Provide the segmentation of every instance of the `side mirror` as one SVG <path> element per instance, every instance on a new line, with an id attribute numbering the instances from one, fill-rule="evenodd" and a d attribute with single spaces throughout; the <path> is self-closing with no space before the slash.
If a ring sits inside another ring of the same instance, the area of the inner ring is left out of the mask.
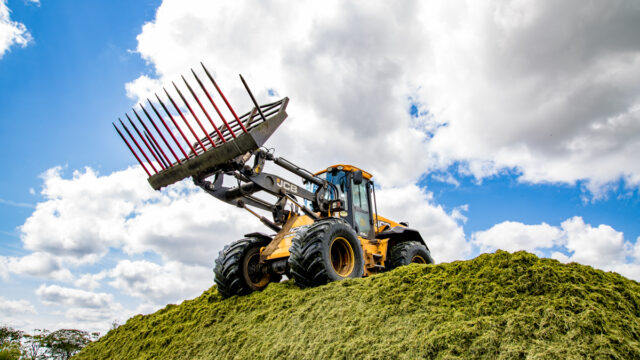
<path id="1" fill-rule="evenodd" d="M 362 184 L 363 180 L 363 175 L 362 170 L 358 170 L 358 171 L 353 172 L 353 183 L 357 185 L 358 185 Z"/>

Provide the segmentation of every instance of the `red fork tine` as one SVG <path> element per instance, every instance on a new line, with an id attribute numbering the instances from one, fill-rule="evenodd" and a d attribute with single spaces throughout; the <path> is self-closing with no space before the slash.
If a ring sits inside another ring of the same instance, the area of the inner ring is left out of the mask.
<path id="1" fill-rule="evenodd" d="M 161 100 L 157 94 L 154 94 L 167 115 L 168 115 L 174 125 L 178 130 L 182 137 L 193 153 L 197 156 L 196 150 L 194 148 L 191 144 L 191 143 L 187 138 L 165 105 Z M 186 158 L 188 159 L 188 155 L 181 149 Z M 155 107 L 152 106 L 155 111 Z"/>
<path id="2" fill-rule="evenodd" d="M 150 135 L 151 141 L 148 142 L 154 147 L 154 148 L 159 150 L 158 154 L 161 154 L 160 158 L 163 159 L 161 160 L 166 160 L 166 162 L 170 163 L 170 161 L 160 146 L 147 127 L 138 114 L 135 110 L 136 109 L 132 109 L 135 115 L 138 120 L 142 125 L 147 134 Z M 163 165 L 165 162 L 163 161 Z"/>
<path id="3" fill-rule="evenodd" d="M 169 144 L 166 139 L 149 114 L 146 110 L 142 105 L 143 104 L 139 104 L 140 107 L 156 131 L 160 136 L 166 146 L 173 155 L 177 162 L 180 163 L 180 159 L 179 158 L 175 153 L 171 146 Z"/>
<path id="4" fill-rule="evenodd" d="M 159 118 L 165 128 L 176 144 L 184 156 L 186 158 L 187 158 L 187 154 L 186 153 L 176 138 L 171 130 L 168 126 L 163 118 L 155 107 L 149 99 L 147 99 L 148 102 L 158 118 Z M 178 157 L 178 162 L 181 163 L 179 159 Z"/>
<path id="5" fill-rule="evenodd" d="M 244 79 L 240 73 L 239 75 L 241 80 L 245 88 L 251 99 L 262 119 L 262 120 L 266 122 L 266 118 L 261 109 L 259 104 L 257 102 L 249 87 Z"/>
<path id="6" fill-rule="evenodd" d="M 129 114 L 125 114 L 129 121 L 131 125 L 134 129 L 140 138 L 147 147 L 147 148 L 151 153 L 152 155 L 156 160 L 162 169 L 163 170 L 165 169 L 164 166 L 160 160 L 156 155 L 147 141 L 146 141 L 144 137 L 128 115 Z"/>
<path id="7" fill-rule="evenodd" d="M 203 150 L 203 153 L 207 151 L 205 147 L 200 140 L 200 139 L 196 134 L 192 127 L 190 125 L 185 117 L 182 113 L 179 108 L 175 102 L 171 97 L 165 88 L 163 88 L 170 101 L 179 114 L 182 119 L 189 129 Z M 194 149 L 194 154 L 197 155 L 197 154 Z"/>
<path id="8" fill-rule="evenodd" d="M 119 117 L 119 119 L 121 125 L 125 130 L 129 136 L 133 141 L 138 149 L 142 154 L 148 163 L 157 175 L 158 171 L 157 170 L 146 154 L 140 146 L 134 137 L 129 130 L 125 125 Z"/>
<path id="9" fill-rule="evenodd" d="M 206 110 L 193 90 L 184 77 L 183 75 L 182 77 L 183 81 L 203 112 L 209 121 L 211 123 L 222 142 L 222 144 L 226 142 L 224 138 L 219 130 L 211 118 Z"/>
<path id="10" fill-rule="evenodd" d="M 213 106 L 219 116 L 234 139 L 236 136 L 217 106 L 205 87 L 192 68 L 191 71 L 197 82 L 206 95 L 210 102 Z"/>
<path id="11" fill-rule="evenodd" d="M 216 146 L 209 134 L 206 130 L 185 98 L 177 86 L 173 81 L 172 83 L 178 94 L 187 107 L 189 111 L 196 121 L 206 136 L 213 148 L 217 147 Z"/>
<path id="12" fill-rule="evenodd" d="M 165 168 L 169 167 L 168 166 L 164 159 L 160 154 L 160 153 L 149 136 L 151 134 L 148 134 L 145 130 L 144 135 L 145 137 L 149 143 L 156 154 L 160 159 Z"/>
<path id="13" fill-rule="evenodd" d="M 150 173 L 144 165 L 129 143 L 114 123 L 112 123 L 112 124 L 117 132 L 121 138 L 125 143 L 131 152 L 149 177 L 151 177 Z"/>
<path id="14" fill-rule="evenodd" d="M 213 84 L 216 89 L 231 112 L 234 116 L 237 122 L 245 133 L 247 132 L 246 128 L 245 127 L 242 123 L 234 110 L 229 103 L 224 95 L 221 91 L 214 79 L 210 74 L 207 69 L 202 62 L 201 64 L 206 74 Z"/>

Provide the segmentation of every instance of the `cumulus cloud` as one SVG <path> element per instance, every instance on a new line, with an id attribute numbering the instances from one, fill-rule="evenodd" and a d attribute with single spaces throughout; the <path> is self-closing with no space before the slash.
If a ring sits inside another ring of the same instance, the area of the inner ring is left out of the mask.
<path id="1" fill-rule="evenodd" d="M 414 182 L 423 172 L 455 167 L 458 172 L 480 178 L 506 171 L 518 173 L 523 181 L 573 183 L 584 179 L 587 189 L 597 197 L 619 178 L 636 187 L 640 182 L 640 164 L 633 159 L 640 149 L 640 27 L 640 7 L 634 2 L 616 1 L 612 3 L 573 1 L 504 2 L 466 2 L 465 6 L 448 2 L 348 2 L 328 1 L 321 3 L 300 1 L 295 4 L 193 1 L 187 6 L 176 0 L 164 0 L 153 21 L 146 24 L 138 38 L 137 52 L 152 65 L 162 84 L 178 78 L 178 74 L 204 59 L 227 88 L 234 103 L 244 108 L 249 104 L 234 75 L 245 72 L 259 97 L 266 102 L 268 90 L 292 97 L 289 122 L 275 135 L 271 144 L 284 154 L 293 154 L 313 168 L 346 160 L 373 170 L 382 184 L 396 186 Z M 127 86 L 133 97 L 138 87 L 151 81 L 146 75 Z M 418 110 L 415 116 L 408 114 L 411 104 Z M 247 24 L 246 13 L 251 13 L 253 20 Z"/>
<path id="2" fill-rule="evenodd" d="M 0 60 L 6 52 L 14 45 L 18 45 L 24 47 L 33 39 L 23 23 L 10 20 L 11 10 L 7 7 L 6 0 L 0 0 Z"/>
<path id="3" fill-rule="evenodd" d="M 87 291 L 79 289 L 59 286 L 42 284 L 35 292 L 43 304 L 50 306 L 62 315 L 64 320 L 61 319 L 53 326 L 58 328 L 63 327 L 72 328 L 87 329 L 91 331 L 107 331 L 113 321 L 122 321 L 133 315 L 133 312 L 125 308 L 119 303 L 114 300 L 114 296 L 111 293 Z"/>
<path id="4" fill-rule="evenodd" d="M 134 81 L 125 84 L 126 93 L 128 97 L 133 98 L 137 98 L 137 103 L 144 103 L 146 99 L 154 99 L 153 94 L 159 92 L 162 87 L 162 83 L 157 79 L 152 79 L 146 75 L 142 75 Z"/>
<path id="5" fill-rule="evenodd" d="M 564 221 L 558 226 L 551 226 L 545 223 L 534 225 L 530 225 L 517 222 L 506 221 L 495 225 L 488 230 L 472 233 L 472 244 L 484 252 L 499 249 L 511 251 L 525 250 L 552 257 L 564 262 L 577 262 L 582 264 L 591 265 L 600 269 L 614 271 L 636 280 L 640 280 L 640 246 L 637 238 L 635 244 L 624 239 L 624 234 L 608 225 L 602 224 L 595 227 L 585 223 L 582 217 L 575 216 Z"/>
<path id="6" fill-rule="evenodd" d="M 6 257 L 0 256 L 0 277 L 7 279 L 10 273 L 22 275 L 26 275 L 62 281 L 70 281 L 73 277 L 70 271 L 62 266 L 60 262 L 55 256 L 42 252 L 36 252 L 20 257 Z"/>
<path id="7" fill-rule="evenodd" d="M 205 289 L 212 285 L 213 276 L 210 268 L 199 266 L 190 266 L 177 262 L 169 262 L 161 265 L 144 260 L 137 261 L 123 260 L 118 263 L 116 267 L 109 272 L 109 276 L 114 279 L 108 284 L 124 293 L 142 299 L 145 303 L 149 303 L 161 305 L 179 302 L 186 298 L 196 297 Z"/>
<path id="8" fill-rule="evenodd" d="M 10 300 L 0 296 L 0 313 L 6 316 L 13 316 L 17 314 L 36 314 L 36 311 L 32 304 L 26 300 Z"/>
<path id="9" fill-rule="evenodd" d="M 93 262 L 106 253 L 110 246 L 117 246 L 122 240 L 122 230 L 125 226 L 126 219 L 134 210 L 136 205 L 144 200 L 152 200 L 155 195 L 135 168 L 113 173 L 111 177 L 100 177 L 92 170 L 74 171 L 72 179 L 66 179 L 61 176 L 62 169 L 58 167 L 49 170 L 43 174 L 44 184 L 42 194 L 45 200 L 37 204 L 36 209 L 21 227 L 21 238 L 25 248 L 34 251 L 45 252 L 76 264 Z"/>
<path id="10" fill-rule="evenodd" d="M 611 226 L 602 224 L 594 227 L 589 224 L 585 224 L 581 217 L 574 217 L 563 222 L 561 226 L 566 236 L 562 240 L 563 244 L 572 255 L 567 260 L 590 264 L 600 268 L 609 267 L 616 265 L 625 264 L 627 256 L 633 255 L 632 250 L 632 245 L 625 241 L 623 233 L 615 230 Z"/>
<path id="11" fill-rule="evenodd" d="M 93 274 L 89 273 L 81 275 L 74 281 L 74 285 L 81 288 L 93 291 L 101 286 L 101 282 L 107 275 L 107 270 L 97 273 Z"/>
<path id="12" fill-rule="evenodd" d="M 36 294 L 40 297 L 43 302 L 50 304 L 60 304 L 73 307 L 93 309 L 108 308 L 113 304 L 113 295 L 106 293 L 97 293 L 78 289 L 63 287 L 56 285 L 49 285 L 43 284 L 36 290 Z"/>
<path id="13" fill-rule="evenodd" d="M 497 249 L 502 249 L 510 252 L 521 250 L 536 252 L 540 249 L 552 247 L 559 242 L 562 234 L 562 230 L 544 223 L 537 225 L 528 225 L 518 222 L 506 221 L 495 225 L 486 231 L 480 231 L 473 234 L 472 239 L 473 243 L 483 252 L 491 251 Z"/>

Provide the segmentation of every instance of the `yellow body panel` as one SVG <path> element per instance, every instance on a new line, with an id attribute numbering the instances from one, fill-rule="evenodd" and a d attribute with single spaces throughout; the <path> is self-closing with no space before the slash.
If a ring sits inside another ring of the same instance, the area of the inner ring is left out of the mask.
<path id="1" fill-rule="evenodd" d="M 296 234 L 299 227 L 312 224 L 313 223 L 313 219 L 305 215 L 293 215 L 285 224 L 280 232 L 276 235 L 272 241 L 261 253 L 261 259 L 268 260 L 273 260 L 288 257 L 290 254 L 289 250 L 293 238 Z"/>

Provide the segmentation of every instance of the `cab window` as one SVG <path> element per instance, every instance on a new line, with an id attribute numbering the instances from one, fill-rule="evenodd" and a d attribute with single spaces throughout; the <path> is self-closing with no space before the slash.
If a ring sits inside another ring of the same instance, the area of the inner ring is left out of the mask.
<path id="1" fill-rule="evenodd" d="M 338 190 L 339 194 L 338 195 L 340 200 L 344 201 L 344 206 L 348 209 L 347 192 L 347 173 L 343 171 L 338 171 L 333 174 L 329 172 L 325 172 L 318 177 L 322 178 L 335 185 Z M 334 200 L 335 196 L 333 191 L 327 191 L 324 196 L 329 200 Z M 309 184 L 307 189 L 315 193 L 318 187 L 318 186 L 314 184 Z M 310 207 L 310 203 L 305 199 L 305 205 Z"/>
<path id="2" fill-rule="evenodd" d="M 369 209 L 369 202 L 366 183 L 364 180 L 361 184 L 356 184 L 352 182 L 352 191 L 353 211 L 354 225 L 357 226 L 359 236 L 368 237 L 371 229 Z"/>

